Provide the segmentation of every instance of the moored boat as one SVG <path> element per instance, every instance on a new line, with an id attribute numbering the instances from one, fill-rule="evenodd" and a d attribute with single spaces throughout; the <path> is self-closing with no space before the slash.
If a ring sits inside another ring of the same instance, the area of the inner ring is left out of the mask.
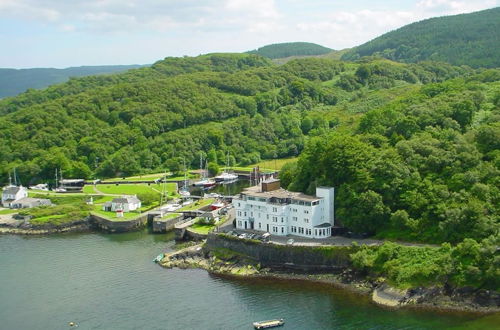
<path id="1" fill-rule="evenodd" d="M 217 201 L 215 202 L 210 205 L 210 209 L 213 210 L 215 210 L 221 208 L 225 206 L 221 201 Z"/>
<path id="2" fill-rule="evenodd" d="M 253 325 L 255 329 L 263 329 L 276 327 L 284 325 L 284 320 L 282 319 L 274 319 L 276 320 L 271 320 L 255 322 L 254 321 Z"/>
<path id="3" fill-rule="evenodd" d="M 238 177 L 236 174 L 227 172 L 223 172 L 223 173 L 215 177 L 215 181 L 220 182 L 233 181 L 239 178 Z"/>

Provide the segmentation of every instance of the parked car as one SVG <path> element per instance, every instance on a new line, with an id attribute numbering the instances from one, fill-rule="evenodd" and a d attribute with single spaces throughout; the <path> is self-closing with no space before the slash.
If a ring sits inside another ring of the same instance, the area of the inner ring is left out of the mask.
<path id="1" fill-rule="evenodd" d="M 243 239 L 247 238 L 247 234 L 245 233 L 244 233 L 240 235 L 239 234 L 238 238 Z"/>
<path id="2" fill-rule="evenodd" d="M 256 236 L 256 234 L 252 233 L 248 235 L 249 240 L 250 239 L 254 239 Z"/>

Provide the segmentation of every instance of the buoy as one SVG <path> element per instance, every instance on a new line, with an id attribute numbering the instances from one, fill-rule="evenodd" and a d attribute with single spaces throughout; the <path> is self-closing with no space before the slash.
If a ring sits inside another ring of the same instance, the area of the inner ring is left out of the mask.
<path id="1" fill-rule="evenodd" d="M 73 327 L 73 326 L 77 325 L 73 322 L 69 322 L 69 326 Z"/>

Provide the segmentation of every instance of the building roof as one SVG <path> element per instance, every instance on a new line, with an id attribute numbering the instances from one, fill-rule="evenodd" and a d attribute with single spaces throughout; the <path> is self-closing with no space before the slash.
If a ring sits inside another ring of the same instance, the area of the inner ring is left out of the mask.
<path id="1" fill-rule="evenodd" d="M 3 191 L 4 194 L 16 194 L 21 190 L 22 186 L 7 186 L 9 187 L 5 187 Z"/>
<path id="2" fill-rule="evenodd" d="M 36 203 L 51 204 L 51 201 L 48 199 L 43 199 L 27 197 L 24 197 L 14 201 L 14 204 L 23 204 Z"/>
<path id="3" fill-rule="evenodd" d="M 127 197 L 122 197 L 114 198 L 112 201 L 112 203 L 139 203 L 140 201 L 137 197 L 133 196 L 129 196 Z"/>
<path id="4" fill-rule="evenodd" d="M 332 227 L 331 223 L 325 223 L 321 224 L 313 227 L 316 228 L 325 228 Z"/>
<path id="5" fill-rule="evenodd" d="M 259 197 L 264 198 L 271 198 L 273 197 L 283 199 L 289 199 L 305 201 L 314 201 L 322 198 L 314 196 L 304 194 L 299 192 L 291 192 L 282 188 L 275 190 L 263 192 L 260 186 L 255 186 L 247 188 L 242 191 L 242 194 L 249 196 Z"/>

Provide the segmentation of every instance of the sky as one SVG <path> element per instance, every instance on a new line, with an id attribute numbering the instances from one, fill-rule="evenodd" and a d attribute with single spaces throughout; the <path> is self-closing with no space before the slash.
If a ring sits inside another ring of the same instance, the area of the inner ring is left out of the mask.
<path id="1" fill-rule="evenodd" d="M 24 68 L 39 67 L 53 67 L 60 68 L 72 66 L 122 64 L 149 64 L 169 56 L 192 56 L 214 52 L 242 52 L 273 43 L 301 41 L 312 42 L 337 50 L 356 46 L 387 32 L 413 22 L 432 17 L 466 13 L 500 6 L 500 0 L 352 0 L 348 1 L 328 0 L 69 0 L 0 0 L 0 67 Z"/>

